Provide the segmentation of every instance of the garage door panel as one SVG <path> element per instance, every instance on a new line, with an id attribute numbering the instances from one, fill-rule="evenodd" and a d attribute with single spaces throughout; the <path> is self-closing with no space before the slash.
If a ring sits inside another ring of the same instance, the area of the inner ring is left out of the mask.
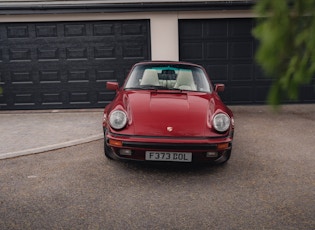
<path id="1" fill-rule="evenodd" d="M 23 24 L 18 24 L 14 25 L 10 25 L 6 26 L 6 33 L 3 33 L 4 37 L 6 35 L 7 38 L 28 38 L 29 36 L 29 25 Z"/>
<path id="2" fill-rule="evenodd" d="M 203 37 L 203 25 L 198 21 L 200 20 L 185 20 L 185 24 L 183 23 L 179 23 L 180 38 L 183 39 L 198 39 Z M 184 20 L 180 20 L 180 22 L 182 21 Z"/>
<path id="3" fill-rule="evenodd" d="M 303 85 L 300 89 L 301 94 L 301 98 L 300 98 L 302 101 L 307 103 L 314 102 L 315 98 L 315 77 L 314 77 L 310 85 Z"/>
<path id="4" fill-rule="evenodd" d="M 25 70 L 26 71 L 10 71 L 10 83 L 12 84 L 16 84 L 23 85 L 34 84 L 36 81 L 35 76 L 31 73 L 33 72 L 29 71 Z"/>
<path id="5" fill-rule="evenodd" d="M 54 69 L 50 70 L 43 70 L 39 71 L 39 82 L 42 84 L 61 83 L 61 72 L 57 69 L 58 70 Z"/>
<path id="6" fill-rule="evenodd" d="M 251 61 L 253 61 L 254 53 L 254 47 L 252 42 L 250 41 L 246 42 L 230 42 L 231 46 L 229 50 L 230 51 L 231 59 L 247 59 Z"/>
<path id="7" fill-rule="evenodd" d="M 230 20 L 226 20 L 229 25 L 229 30 L 230 36 L 232 39 L 243 38 L 253 40 L 251 31 L 254 25 L 253 26 L 254 21 L 251 19 L 232 19 Z"/>
<path id="8" fill-rule="evenodd" d="M 60 58 L 60 50 L 59 48 L 47 47 L 36 48 L 36 53 L 38 61 L 58 61 Z"/>
<path id="9" fill-rule="evenodd" d="M 34 106 L 35 104 L 36 97 L 35 93 L 21 93 L 19 92 L 14 94 L 14 106 L 18 107 L 19 106 Z"/>
<path id="10" fill-rule="evenodd" d="M 97 91 L 96 92 L 96 98 L 97 102 L 96 103 L 100 105 L 108 104 L 109 103 L 113 100 L 115 96 L 115 92 L 109 91 L 105 91 L 99 90 Z"/>
<path id="11" fill-rule="evenodd" d="M 202 43 L 194 42 L 183 42 L 181 45 L 180 43 L 181 57 L 184 60 L 190 59 L 191 60 L 202 60 L 203 58 L 203 45 Z"/>
<path id="12" fill-rule="evenodd" d="M 46 24 L 42 24 L 40 25 L 35 25 L 36 37 L 41 38 L 57 37 L 58 27 L 57 29 L 57 24 L 50 24 L 44 25 Z"/>
<path id="13" fill-rule="evenodd" d="M 89 83 L 90 79 L 89 74 L 87 69 L 81 69 L 83 70 L 77 69 L 73 69 L 75 70 L 68 70 L 67 73 L 67 77 L 68 83 Z"/>
<path id="14" fill-rule="evenodd" d="M 87 25 L 84 23 L 80 24 L 80 23 L 68 23 L 64 25 L 64 35 L 65 37 L 82 36 L 86 36 L 88 34 L 87 29 Z"/>
<path id="15" fill-rule="evenodd" d="M 62 105 L 64 100 L 64 97 L 62 92 L 57 92 L 53 91 L 51 92 L 44 92 L 40 94 L 41 102 L 42 105 L 51 106 L 53 105 L 58 106 Z"/>
<path id="16" fill-rule="evenodd" d="M 203 25 L 204 31 L 201 33 L 203 33 L 205 38 L 218 39 L 220 39 L 228 37 L 229 34 L 228 29 L 228 24 L 227 22 L 223 20 L 218 20 L 220 21 L 206 21 Z"/>
<path id="17" fill-rule="evenodd" d="M 115 34 L 114 31 L 114 25 L 112 23 L 108 23 L 102 22 L 103 23 L 98 23 L 94 24 L 92 30 L 93 36 L 103 36 L 101 37 L 108 36 L 113 36 Z"/>
<path id="18" fill-rule="evenodd" d="M 253 67 L 251 63 L 247 64 L 231 64 L 231 72 L 230 74 L 232 85 L 234 81 L 235 82 L 243 81 L 251 83 L 253 80 L 253 75 L 254 77 L 253 71 Z"/>
<path id="19" fill-rule="evenodd" d="M 122 35 L 128 35 L 127 38 L 129 38 L 131 34 L 132 35 L 138 35 L 143 36 L 144 32 L 146 29 L 143 25 L 131 21 L 129 22 L 123 22 L 122 25 L 121 30 L 122 28 Z"/>
<path id="20" fill-rule="evenodd" d="M 232 104 L 248 104 L 253 102 L 249 99 L 253 99 L 252 98 L 253 89 L 252 86 L 232 86 L 234 87 L 229 87 L 230 95 L 230 100 Z"/>
<path id="21" fill-rule="evenodd" d="M 208 42 L 206 45 L 207 49 L 206 50 L 206 56 L 202 58 L 205 58 L 209 60 L 228 60 L 228 54 L 229 56 L 228 50 L 228 46 L 226 42 L 215 41 L 213 42 Z"/>
<path id="22" fill-rule="evenodd" d="M 71 105 L 80 104 L 90 104 L 92 100 L 92 93 L 84 91 L 77 91 L 75 92 L 70 92 L 68 93 L 69 97 L 69 101 Z"/>
<path id="23" fill-rule="evenodd" d="M 218 65 L 206 65 L 205 67 L 210 77 L 214 84 L 215 83 L 227 83 L 228 81 L 228 65 L 226 64 L 220 64 L 222 65 L 216 64 Z"/>
<path id="24" fill-rule="evenodd" d="M 264 82 L 266 81 L 270 82 L 270 78 L 267 77 L 264 73 L 264 72 L 261 67 L 257 64 L 254 65 L 255 72 L 255 76 L 254 74 L 256 81 Z"/>
<path id="25" fill-rule="evenodd" d="M 69 60 L 88 60 L 88 48 L 86 47 L 68 47 L 70 48 L 65 48 L 66 54 L 66 59 Z"/>
<path id="26" fill-rule="evenodd" d="M 99 83 L 106 83 L 108 81 L 114 81 L 118 78 L 117 77 L 115 70 L 109 69 L 97 69 L 99 70 L 95 70 L 95 74 L 96 82 Z"/>
<path id="27" fill-rule="evenodd" d="M 117 54 L 116 53 L 115 47 L 110 46 L 106 46 L 102 45 L 100 46 L 96 46 L 92 48 L 94 52 L 94 58 L 97 59 L 108 60 L 112 60 L 116 59 Z"/>
<path id="28" fill-rule="evenodd" d="M 125 21 L 104 21 L 70 22 L 19 23 L 8 23 L 0 24 L 0 73 L 3 91 L 0 101 L 1 109 L 29 109 L 102 107 L 113 99 L 114 93 L 106 90 L 106 81 L 116 81 L 122 84 L 131 66 L 136 62 L 150 59 L 149 20 L 127 20 Z"/>
<path id="29" fill-rule="evenodd" d="M 0 109 L 2 107 L 3 108 L 7 106 L 7 102 L 5 94 L 1 94 L 0 97 Z"/>
<path id="30" fill-rule="evenodd" d="M 147 47 L 139 46 L 135 45 L 137 44 L 133 44 L 127 43 L 129 44 L 124 45 L 122 49 L 122 55 L 124 59 L 145 59 L 145 55 L 147 51 L 146 48 Z"/>
<path id="31" fill-rule="evenodd" d="M 265 103 L 267 99 L 268 93 L 270 88 L 270 84 L 266 84 L 268 85 L 260 86 L 255 86 L 254 97 L 254 102 L 259 103 Z"/>
<path id="32" fill-rule="evenodd" d="M 17 47 L 15 48 L 13 48 L 9 49 L 9 61 L 12 62 L 30 62 L 31 60 L 31 53 L 32 53 L 30 48 L 26 48 L 20 47 L 22 48 Z"/>

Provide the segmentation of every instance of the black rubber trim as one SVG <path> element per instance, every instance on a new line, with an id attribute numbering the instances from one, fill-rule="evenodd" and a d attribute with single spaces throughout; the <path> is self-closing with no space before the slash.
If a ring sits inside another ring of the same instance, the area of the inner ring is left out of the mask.
<path id="1" fill-rule="evenodd" d="M 121 137 L 130 137 L 148 139 L 162 139 L 179 140 L 177 139 L 184 140 L 213 140 L 218 139 L 225 138 L 229 137 L 229 132 L 226 132 L 224 135 L 220 136 L 213 136 L 215 137 L 209 136 L 201 137 L 189 136 L 185 136 L 181 137 L 175 136 L 174 137 L 170 136 L 164 137 L 166 136 L 151 136 L 133 135 L 129 135 L 123 134 L 113 133 L 109 131 L 109 134 L 114 137 L 120 138 Z"/>
<path id="2" fill-rule="evenodd" d="M 216 150 L 217 146 L 217 144 L 180 144 L 160 143 L 156 143 L 136 142 L 129 142 L 123 141 L 123 147 L 137 148 L 152 149 L 167 150 L 165 149 L 172 150 Z"/>

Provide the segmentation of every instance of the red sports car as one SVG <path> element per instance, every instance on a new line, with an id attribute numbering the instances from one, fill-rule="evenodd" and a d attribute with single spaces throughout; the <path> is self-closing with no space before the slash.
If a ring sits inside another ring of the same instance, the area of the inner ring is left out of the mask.
<path id="1" fill-rule="evenodd" d="M 107 89 L 116 90 L 116 98 L 105 107 L 103 123 L 104 135 L 104 147 L 105 155 L 111 159 L 125 159 L 145 161 L 188 162 L 214 162 L 220 164 L 229 160 L 231 154 L 234 129 L 234 119 L 231 110 L 225 106 L 217 93 L 224 90 L 224 84 L 212 85 L 204 68 L 198 65 L 184 62 L 151 61 L 135 64 L 128 75 L 124 84 L 120 88 L 117 82 L 107 82 Z"/>

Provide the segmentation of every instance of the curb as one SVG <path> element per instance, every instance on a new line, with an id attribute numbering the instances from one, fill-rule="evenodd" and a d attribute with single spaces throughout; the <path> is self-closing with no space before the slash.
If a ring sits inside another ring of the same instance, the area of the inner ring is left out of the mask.
<path id="1" fill-rule="evenodd" d="M 74 140 L 56 144 L 49 145 L 41 147 L 35 148 L 19 151 L 6 153 L 0 154 L 0 160 L 5 159 L 13 158 L 21 156 L 23 156 L 45 152 L 63 148 L 81 144 L 90 142 L 102 139 L 103 138 L 103 134 L 97 134 L 99 135 L 95 135 L 88 137 Z"/>

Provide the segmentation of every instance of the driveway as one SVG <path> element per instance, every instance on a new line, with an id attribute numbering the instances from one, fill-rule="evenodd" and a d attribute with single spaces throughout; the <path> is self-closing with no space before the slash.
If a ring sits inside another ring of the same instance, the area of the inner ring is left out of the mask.
<path id="1" fill-rule="evenodd" d="M 231 107 L 235 114 L 236 130 L 233 150 L 231 160 L 224 166 L 193 166 L 185 164 L 144 164 L 129 162 L 110 161 L 104 157 L 102 140 L 42 153 L 15 158 L 0 160 L 0 229 L 315 229 L 315 146 L 315 105 L 303 106 L 292 106 L 284 107 L 280 113 L 271 113 L 268 108 L 259 106 L 251 107 Z"/>

